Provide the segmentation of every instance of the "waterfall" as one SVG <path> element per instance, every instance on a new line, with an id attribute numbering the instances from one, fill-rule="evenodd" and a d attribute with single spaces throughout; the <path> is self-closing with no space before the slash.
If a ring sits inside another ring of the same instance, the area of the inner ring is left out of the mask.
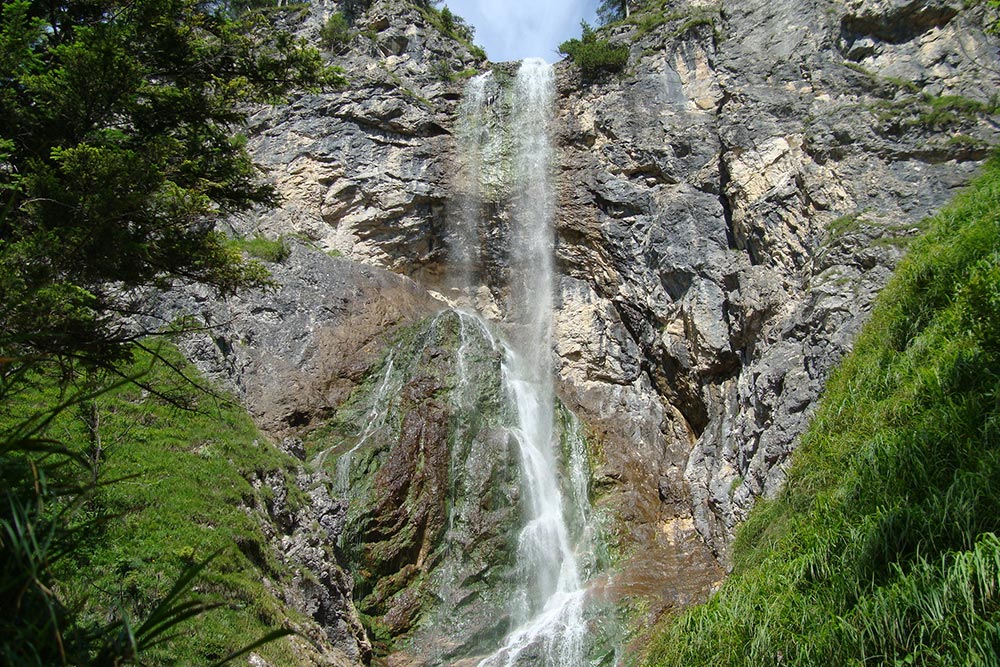
<path id="1" fill-rule="evenodd" d="M 533 379 L 539 383 L 540 394 L 552 397 L 550 359 L 553 292 L 553 197 L 550 174 L 552 150 L 549 140 L 550 113 L 554 95 L 552 67 L 540 59 L 528 59 L 523 62 L 515 81 L 511 128 L 514 138 L 513 172 L 514 192 L 513 220 L 510 242 L 510 295 L 508 300 L 507 317 L 519 326 L 516 347 L 537 373 Z"/>
<path id="2" fill-rule="evenodd" d="M 516 407 L 518 425 L 514 435 L 519 449 L 525 522 L 518 537 L 517 556 L 520 584 L 513 617 L 516 625 L 499 650 L 480 662 L 480 667 L 512 667 L 529 655 L 531 663 L 548 667 L 579 667 L 584 659 L 583 585 L 571 536 L 569 511 L 583 504 L 566 505 L 561 481 L 551 360 L 551 335 L 554 286 L 552 152 L 549 136 L 554 95 L 553 68 L 540 59 L 524 60 L 515 80 L 510 129 L 513 134 L 513 217 L 510 242 L 510 279 L 507 318 L 512 338 L 504 351 L 502 370 L 505 390 Z M 567 472 L 570 488 L 584 478 L 581 470 Z M 571 456 L 563 463 L 583 467 L 582 455 Z"/>
<path id="3" fill-rule="evenodd" d="M 319 463 L 337 451 L 337 489 L 350 498 L 340 547 L 356 573 L 354 590 L 360 612 L 409 643 L 396 647 L 398 664 L 497 667 L 581 667 L 586 663 L 585 580 L 594 571 L 589 533 L 588 472 L 581 429 L 573 416 L 555 399 L 552 330 L 555 285 L 553 151 L 550 139 L 554 99 L 554 70 L 541 60 L 526 60 L 515 76 L 483 74 L 468 81 L 456 130 L 458 154 L 448 234 L 450 298 L 461 307 L 445 311 L 398 336 L 383 361 L 329 422 L 334 445 L 319 452 Z"/>

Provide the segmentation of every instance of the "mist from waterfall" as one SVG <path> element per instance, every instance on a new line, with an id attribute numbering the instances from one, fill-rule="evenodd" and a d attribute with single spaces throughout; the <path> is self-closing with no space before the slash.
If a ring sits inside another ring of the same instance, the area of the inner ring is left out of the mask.
<path id="1" fill-rule="evenodd" d="M 450 214 L 448 269 L 451 287 L 468 297 L 470 288 L 475 283 L 475 273 L 480 265 L 480 249 L 479 230 L 483 224 L 481 210 L 483 161 L 487 159 L 486 148 L 490 135 L 486 119 L 488 94 L 496 86 L 491 71 L 472 78 L 466 85 L 456 128 L 456 139 L 458 150 L 458 168 L 454 185 L 455 192 L 453 209 Z"/>

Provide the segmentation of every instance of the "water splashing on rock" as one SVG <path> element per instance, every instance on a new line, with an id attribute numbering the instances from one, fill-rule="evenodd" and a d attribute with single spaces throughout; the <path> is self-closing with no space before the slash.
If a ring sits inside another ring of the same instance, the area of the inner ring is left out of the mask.
<path id="1" fill-rule="evenodd" d="M 522 586 L 514 616 L 517 625 L 500 649 L 480 663 L 481 667 L 510 667 L 524 663 L 552 667 L 577 667 L 583 663 L 585 628 L 583 617 L 584 590 L 568 515 L 576 507 L 566 502 L 563 478 L 583 480 L 581 471 L 560 471 L 551 359 L 553 290 L 553 225 L 552 150 L 549 138 L 554 91 L 552 67 L 540 59 L 524 60 L 516 76 L 511 129 L 514 135 L 514 211 L 510 242 L 511 282 L 506 316 L 513 332 L 503 360 L 503 384 L 517 409 L 518 425 L 515 435 L 519 447 L 525 523 L 519 535 L 517 557 Z M 582 465 L 582 456 L 570 457 L 567 463 Z M 587 517 L 581 516 L 576 523 L 583 526 Z"/>

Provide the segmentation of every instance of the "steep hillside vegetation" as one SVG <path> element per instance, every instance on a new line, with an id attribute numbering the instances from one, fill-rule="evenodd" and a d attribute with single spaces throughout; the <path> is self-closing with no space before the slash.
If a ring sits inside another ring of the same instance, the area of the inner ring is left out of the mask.
<path id="1" fill-rule="evenodd" d="M 734 574 L 708 603 L 670 622 L 649 655 L 647 665 L 995 665 L 1000 663 L 1000 496 L 995 492 L 1000 482 L 1000 161 L 994 159 L 971 188 L 930 221 L 930 228 L 902 262 L 853 351 L 831 378 L 823 402 L 796 456 L 785 487 L 778 497 L 757 507 L 737 538 Z"/>
<path id="2" fill-rule="evenodd" d="M 305 532 L 320 552 L 332 549 L 323 526 L 331 521 L 314 510 L 324 491 L 322 476 L 304 475 L 295 458 L 266 442 L 241 407 L 198 386 L 197 372 L 184 367 L 177 352 L 163 347 L 156 353 L 166 364 L 144 353 L 122 373 L 139 380 L 93 396 L 93 382 L 57 383 L 50 374 L 39 374 L 29 387 L 5 396 L 0 433 L 5 448 L 24 420 L 52 419 L 39 434 L 87 465 L 53 465 L 52 455 L 27 467 L 27 459 L 15 455 L 0 461 L 0 479 L 8 490 L 35 481 L 53 492 L 39 494 L 37 517 L 28 504 L 24 517 L 35 522 L 9 524 L 3 537 L 5 550 L 19 545 L 14 527 L 34 530 L 24 557 L 39 555 L 37 582 L 58 588 L 62 605 L 54 608 L 62 620 L 44 636 L 33 636 L 27 616 L 36 608 L 27 604 L 33 588 L 27 585 L 19 597 L 17 617 L 0 619 L 0 656 L 6 664 L 104 664 L 92 654 L 103 628 L 121 626 L 135 635 L 194 564 L 206 564 L 174 601 L 189 606 L 160 637 L 140 643 L 144 665 L 213 664 L 278 628 L 285 628 L 301 635 L 259 648 L 259 653 L 276 664 L 344 664 L 346 655 L 311 645 L 325 634 L 312 620 L 308 589 L 331 585 L 310 572 L 303 582 Z M 7 561 L 0 580 L 0 591 L 15 594 L 17 569 Z M 67 491 L 87 482 L 90 474 L 100 483 L 79 495 Z M 47 651 L 60 642 L 62 656 L 33 657 L 34 650 Z M 336 580 L 340 570 L 328 562 L 326 575 Z M 14 504 L 33 494 L 24 491 L 7 499 Z M 344 509 L 326 497 L 331 515 Z M 350 635 L 348 612 L 341 633 Z M 62 403 L 67 407 L 48 415 L 47 410 Z M 341 573 L 340 586 L 347 591 L 350 585 Z M 63 520 L 70 524 L 70 532 L 60 531 Z M 183 623 L 186 613 L 202 611 Z"/>

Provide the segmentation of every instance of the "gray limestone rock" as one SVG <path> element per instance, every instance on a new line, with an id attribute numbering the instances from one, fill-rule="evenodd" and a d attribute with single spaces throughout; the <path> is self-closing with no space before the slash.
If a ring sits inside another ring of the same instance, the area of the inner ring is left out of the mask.
<path id="1" fill-rule="evenodd" d="M 484 65 L 465 45 L 435 28 L 415 5 L 401 0 L 379 0 L 359 20 L 349 50 L 332 58 L 349 80 L 345 88 L 318 94 L 302 94 L 285 106 L 263 109 L 253 116 L 247 131 L 250 149 L 284 199 L 282 206 L 255 218 L 240 231 L 256 230 L 271 236 L 298 235 L 316 244 L 321 249 L 422 279 L 425 284 L 433 284 L 442 260 L 445 207 L 448 195 L 454 109 L 461 95 L 462 78 Z M 300 35 L 316 40 L 323 21 L 337 7 L 333 2 L 314 3 L 301 25 Z"/>
<path id="2" fill-rule="evenodd" d="M 353 583 L 351 577 L 337 562 L 334 547 L 343 529 L 346 506 L 343 500 L 332 498 L 329 491 L 332 482 L 321 472 L 308 471 L 300 466 L 294 484 L 306 493 L 309 502 L 294 505 L 288 500 L 289 491 L 284 475 L 270 474 L 250 481 L 256 486 L 269 488 L 273 494 L 266 510 L 272 521 L 264 526 L 276 559 L 295 573 L 292 582 L 276 591 L 287 605 L 316 622 L 294 628 L 319 654 L 319 664 L 347 667 L 370 663 L 372 656 L 372 648 L 351 598 Z M 286 439 L 282 444 L 296 450 L 303 444 L 298 439 Z"/>
<path id="3" fill-rule="evenodd" d="M 184 315 L 200 329 L 180 339 L 181 350 L 207 375 L 236 393 L 260 426 L 272 435 L 281 436 L 315 425 L 334 411 L 382 354 L 383 345 L 392 332 L 440 309 L 443 305 L 409 279 L 381 269 L 329 256 L 294 239 L 288 241 L 289 255 L 279 263 L 267 265 L 277 286 L 272 290 L 247 291 L 220 302 L 202 288 L 179 288 L 168 294 L 158 308 L 165 322 Z"/>
<path id="4" fill-rule="evenodd" d="M 675 28 L 704 8 L 677 2 L 674 22 L 635 41 L 635 28 L 615 26 L 610 38 L 633 43 L 629 71 L 622 79 L 584 86 L 569 66 L 560 76 L 562 179 L 558 251 L 564 273 L 593 286 L 586 306 L 605 320 L 587 325 L 593 331 L 624 329 L 636 346 L 646 389 L 638 391 L 674 412 L 676 427 L 659 431 L 659 443 L 620 442 L 639 460 L 651 445 L 676 454 L 663 460 L 657 488 L 661 498 L 682 498 L 696 529 L 723 562 L 734 530 L 758 497 L 780 489 L 784 468 L 832 366 L 847 350 L 914 227 L 970 178 L 998 135 L 990 99 L 1000 88 L 996 73 L 984 64 L 996 62 L 997 41 L 982 32 L 982 12 L 943 2 L 858 2 L 836 7 L 800 0 L 723 3 L 710 32 Z M 617 395 L 621 390 L 614 380 L 592 381 L 597 369 L 607 368 L 606 353 L 560 343 L 564 373 L 571 386 L 588 377 L 584 415 L 595 394 Z M 602 416 L 627 425 L 632 415 Z M 953 103 L 944 118 L 932 112 Z"/>

